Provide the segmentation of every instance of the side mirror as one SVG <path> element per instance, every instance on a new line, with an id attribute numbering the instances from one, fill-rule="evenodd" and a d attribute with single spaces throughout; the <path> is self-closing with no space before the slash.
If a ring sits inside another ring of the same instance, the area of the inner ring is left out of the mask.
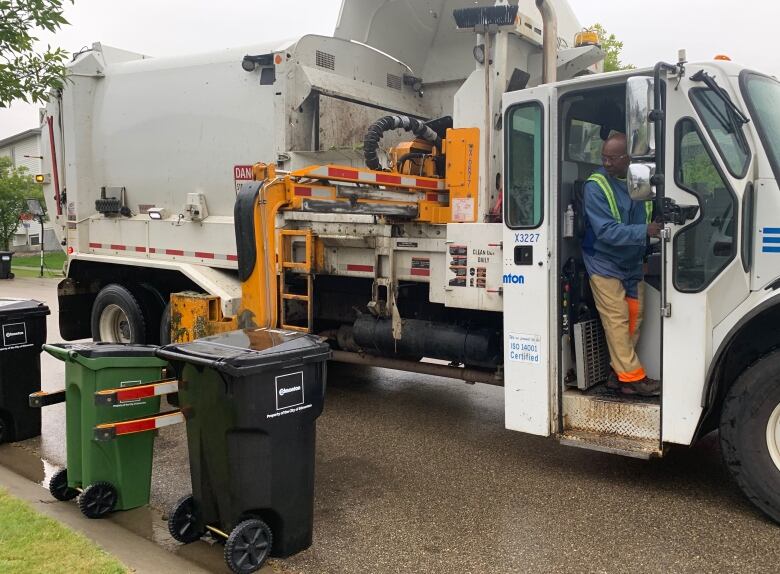
<path id="1" fill-rule="evenodd" d="M 653 186 L 651 182 L 652 178 L 655 174 L 655 163 L 631 163 L 627 173 L 627 186 L 630 196 L 633 201 L 645 201 L 655 199 L 655 194 Z"/>
<path id="2" fill-rule="evenodd" d="M 654 89 L 654 83 L 652 78 L 644 76 L 630 77 L 626 85 L 626 119 L 627 141 L 627 153 L 632 160 L 641 159 L 653 159 L 655 155 L 655 136 L 654 125 L 649 118 L 650 112 L 653 107 Z"/>

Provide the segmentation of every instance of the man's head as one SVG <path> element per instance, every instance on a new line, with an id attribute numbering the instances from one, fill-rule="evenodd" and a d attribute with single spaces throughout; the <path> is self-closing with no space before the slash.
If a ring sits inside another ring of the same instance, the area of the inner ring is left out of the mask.
<path id="1" fill-rule="evenodd" d="M 627 154 L 627 143 L 626 136 L 621 133 L 613 133 L 604 143 L 602 147 L 602 163 L 605 169 L 610 176 L 620 178 L 625 178 L 626 176 L 630 160 Z"/>

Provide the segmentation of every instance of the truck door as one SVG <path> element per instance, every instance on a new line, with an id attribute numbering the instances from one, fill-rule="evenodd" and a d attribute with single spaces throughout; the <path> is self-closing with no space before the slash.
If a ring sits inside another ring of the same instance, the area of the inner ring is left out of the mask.
<path id="1" fill-rule="evenodd" d="M 665 283 L 666 307 L 663 311 L 663 359 L 662 424 L 663 442 L 690 444 L 702 409 L 702 389 L 711 352 L 713 328 L 748 296 L 750 288 L 749 268 L 742 264 L 739 245 L 746 237 L 741 228 L 741 198 L 747 187 L 751 153 L 742 125 L 726 103 L 701 81 L 694 81 L 696 70 L 687 70 L 676 90 L 667 90 L 665 185 L 667 240 L 662 242 L 665 250 Z M 727 78 L 716 71 L 710 71 L 723 89 L 730 90 Z"/>
<path id="2" fill-rule="evenodd" d="M 505 426 L 510 429 L 545 436 L 550 434 L 552 371 L 558 363 L 552 354 L 557 347 L 550 344 L 550 272 L 552 268 L 551 251 L 553 211 L 550 190 L 554 188 L 549 149 L 555 149 L 550 132 L 554 90 L 546 86 L 503 95 L 504 120 L 503 207 L 503 284 L 504 308 Z"/>

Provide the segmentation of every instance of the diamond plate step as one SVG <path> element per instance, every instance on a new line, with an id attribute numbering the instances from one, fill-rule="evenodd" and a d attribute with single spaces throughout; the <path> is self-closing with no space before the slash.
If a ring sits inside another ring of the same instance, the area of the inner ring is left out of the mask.
<path id="1" fill-rule="evenodd" d="M 559 443 L 570 446 L 636 458 L 647 459 L 661 457 L 663 453 L 657 440 L 632 438 L 613 435 L 607 435 L 575 430 L 569 430 L 559 437 Z"/>
<path id="2" fill-rule="evenodd" d="M 659 449 L 661 426 L 660 403 L 655 399 L 628 400 L 603 388 L 586 393 L 573 389 L 564 390 L 562 407 L 563 421 L 563 432 L 560 440 L 566 444 L 645 458 L 660 455 Z"/>

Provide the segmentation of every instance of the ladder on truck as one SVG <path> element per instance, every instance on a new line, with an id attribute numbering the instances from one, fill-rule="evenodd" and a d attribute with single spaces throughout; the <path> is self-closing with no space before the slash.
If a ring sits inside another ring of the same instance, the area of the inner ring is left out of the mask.
<path id="1" fill-rule="evenodd" d="M 279 255 L 280 318 L 280 328 L 309 333 L 313 330 L 313 279 L 314 237 L 311 229 L 297 230 L 284 229 L 280 231 Z M 299 302 L 305 306 L 307 318 L 306 325 L 294 324 L 290 321 L 288 305 L 292 302 Z M 290 280 L 292 276 L 303 277 L 306 288 L 305 294 L 291 291 Z M 305 242 L 305 254 L 303 262 L 295 259 L 295 245 Z"/>

